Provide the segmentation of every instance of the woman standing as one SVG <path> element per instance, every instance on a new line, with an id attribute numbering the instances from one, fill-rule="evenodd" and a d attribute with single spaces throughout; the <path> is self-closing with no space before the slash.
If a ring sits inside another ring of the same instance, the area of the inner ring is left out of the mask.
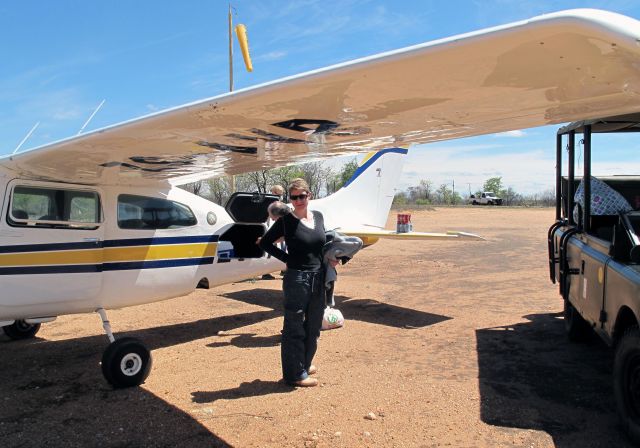
<path id="1" fill-rule="evenodd" d="M 260 241 L 261 248 L 287 265 L 283 280 L 284 304 L 284 321 L 281 346 L 282 367 L 284 380 L 291 385 L 302 387 L 313 387 L 319 383 L 316 379 L 308 376 L 316 372 L 316 368 L 311 364 L 316 351 L 325 306 L 322 265 L 322 249 L 326 241 L 323 216 L 320 212 L 307 210 L 311 196 L 309 185 L 301 178 L 293 180 L 288 189 L 291 202 L 294 208 L 293 212 L 277 220 Z M 284 252 L 273 243 L 284 236 L 288 253 Z"/>

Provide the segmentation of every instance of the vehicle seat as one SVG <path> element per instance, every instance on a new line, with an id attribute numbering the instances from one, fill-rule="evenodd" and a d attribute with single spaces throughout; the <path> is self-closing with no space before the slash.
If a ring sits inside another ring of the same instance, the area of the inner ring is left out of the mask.
<path id="1" fill-rule="evenodd" d="M 12 213 L 13 217 L 17 219 L 29 219 L 29 216 L 27 212 L 23 210 L 17 209 L 18 210 L 13 210 Z"/>

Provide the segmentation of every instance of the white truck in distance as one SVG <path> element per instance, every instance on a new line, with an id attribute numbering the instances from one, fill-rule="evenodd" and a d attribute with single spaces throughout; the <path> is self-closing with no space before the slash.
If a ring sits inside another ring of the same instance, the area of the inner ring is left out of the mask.
<path id="1" fill-rule="evenodd" d="M 484 192 L 477 197 L 473 194 L 469 196 L 468 203 L 474 205 L 502 205 L 502 199 L 497 197 L 493 192 Z"/>

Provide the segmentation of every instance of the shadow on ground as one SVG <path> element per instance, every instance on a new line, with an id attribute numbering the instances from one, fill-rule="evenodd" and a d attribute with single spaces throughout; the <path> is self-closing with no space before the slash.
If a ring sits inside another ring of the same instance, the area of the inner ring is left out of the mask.
<path id="1" fill-rule="evenodd" d="M 590 447 L 611 446 L 622 447 L 631 446 L 623 433 L 616 416 L 612 385 L 612 351 L 595 337 L 587 344 L 571 344 L 564 333 L 564 325 L 560 314 L 537 314 L 525 316 L 529 321 L 511 326 L 477 330 L 477 345 L 479 368 L 479 383 L 481 399 L 481 420 L 487 424 L 504 427 L 541 430 L 551 435 L 556 447 Z"/>
<path id="2" fill-rule="evenodd" d="M 46 341 L 38 338 L 27 341 L 0 342 L 2 357 L 0 369 L 0 439 L 2 448 L 36 446 L 83 447 L 87 446 L 138 447 L 155 446 L 226 447 L 230 445 L 184 412 L 142 388 L 111 390 L 102 376 L 99 364 L 102 353 L 106 346 L 106 337 L 101 335 L 60 341 Z M 117 334 L 119 338 L 125 335 L 139 338 L 152 350 L 215 335 L 219 331 L 229 331 L 275 317 L 279 314 L 269 310 L 220 317 Z M 247 387 L 240 386 L 240 393 L 249 393 Z M 224 391 L 217 393 L 222 397 L 226 396 Z"/>
<path id="3" fill-rule="evenodd" d="M 287 393 L 296 389 L 292 386 L 290 386 L 283 382 L 275 381 L 265 381 L 257 379 L 251 382 L 243 382 L 236 388 L 217 391 L 197 391 L 192 393 L 192 401 L 198 403 L 210 403 L 220 399 L 234 399 L 281 393 Z"/>
<path id="4" fill-rule="evenodd" d="M 399 328 L 419 328 L 433 325 L 451 319 L 451 317 L 435 314 L 389 304 L 370 299 L 354 299 L 344 296 L 335 296 L 336 309 L 341 311 L 346 320 L 353 320 Z M 244 291 L 239 291 L 223 294 L 223 297 L 255 305 L 271 308 L 281 314 L 282 306 L 282 291 L 267 289 L 253 289 Z"/>

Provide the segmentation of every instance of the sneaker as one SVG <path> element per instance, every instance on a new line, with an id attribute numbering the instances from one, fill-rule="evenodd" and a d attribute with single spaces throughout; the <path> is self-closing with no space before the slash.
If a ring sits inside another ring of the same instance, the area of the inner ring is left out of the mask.
<path id="1" fill-rule="evenodd" d="M 311 375 L 317 373 L 317 367 L 315 365 L 311 365 L 308 370 L 308 374 Z"/>
<path id="2" fill-rule="evenodd" d="M 296 387 L 314 387 L 318 385 L 318 380 L 314 378 L 308 377 L 307 378 L 289 383 L 292 385 Z"/>

